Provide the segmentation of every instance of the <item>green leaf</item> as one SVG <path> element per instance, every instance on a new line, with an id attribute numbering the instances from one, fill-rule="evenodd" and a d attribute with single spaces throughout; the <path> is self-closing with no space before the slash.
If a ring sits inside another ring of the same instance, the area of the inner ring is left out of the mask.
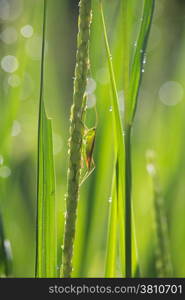
<path id="1" fill-rule="evenodd" d="M 122 124 L 121 117 L 119 109 L 117 88 L 116 86 L 115 77 L 111 54 L 108 39 L 103 10 L 102 3 L 100 0 L 100 5 L 102 24 L 105 42 L 106 51 L 108 63 L 112 94 L 112 106 L 114 122 L 115 139 L 115 143 L 116 153 L 118 161 L 118 177 L 117 179 L 119 183 L 117 192 L 118 194 L 118 204 L 119 208 L 117 209 L 122 213 L 117 215 L 117 223 L 119 218 L 120 231 L 121 235 L 120 244 L 121 254 L 122 252 L 121 259 L 122 269 L 124 269 L 125 261 L 123 253 L 124 249 L 124 224 L 123 220 L 124 216 L 124 206 L 125 208 L 124 202 L 125 196 L 124 192 L 125 188 L 124 181 L 125 181 L 124 177 L 125 171 L 125 156 L 124 137 Z M 116 221 L 116 218 L 113 219 Z M 112 226 L 111 224 L 110 222 L 110 226 Z M 124 271 L 123 272 L 124 277 Z"/>
<path id="2" fill-rule="evenodd" d="M 44 5 L 43 39 L 42 49 L 41 72 L 40 103 L 39 112 L 38 135 L 38 163 L 37 186 L 37 230 L 36 253 L 36 277 L 57 277 L 57 246 L 56 221 L 56 213 L 55 190 L 55 175 L 54 170 L 53 147 L 52 131 L 51 120 L 47 118 L 43 97 L 43 87 L 44 65 L 45 43 L 46 17 L 46 2 L 45 0 Z"/>
<path id="3" fill-rule="evenodd" d="M 136 42 L 136 46 L 132 64 L 131 67 L 131 72 L 129 90 L 129 98 L 128 109 L 126 112 L 126 118 L 130 124 L 132 124 L 135 114 L 137 106 L 137 101 L 139 90 L 140 85 L 144 68 L 143 70 L 145 59 L 145 53 L 148 39 L 150 31 L 152 20 L 154 9 L 155 0 L 145 0 L 144 3 L 143 12 L 141 20 L 141 26 L 139 32 L 138 38 Z"/>
<path id="4" fill-rule="evenodd" d="M 55 200 L 55 177 L 54 173 L 53 152 L 52 132 L 51 121 L 47 118 L 44 105 L 42 102 L 39 124 L 40 122 L 39 131 L 38 158 L 38 191 L 37 222 L 38 225 L 37 230 L 37 260 L 36 277 L 54 277 L 57 275 L 56 271 L 57 271 L 56 230 L 56 223 Z"/>

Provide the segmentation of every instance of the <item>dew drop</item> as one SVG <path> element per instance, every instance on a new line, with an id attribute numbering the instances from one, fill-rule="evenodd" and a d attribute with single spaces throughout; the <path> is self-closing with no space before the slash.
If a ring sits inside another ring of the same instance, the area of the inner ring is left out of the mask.
<path id="1" fill-rule="evenodd" d="M 108 200 L 109 203 L 112 203 L 112 198 L 111 196 Z"/>
<path id="2" fill-rule="evenodd" d="M 143 64 L 146 64 L 146 60 L 147 58 L 145 53 L 143 60 Z"/>
<path id="3" fill-rule="evenodd" d="M 112 112 L 113 111 L 112 106 L 110 106 L 109 111 Z"/>

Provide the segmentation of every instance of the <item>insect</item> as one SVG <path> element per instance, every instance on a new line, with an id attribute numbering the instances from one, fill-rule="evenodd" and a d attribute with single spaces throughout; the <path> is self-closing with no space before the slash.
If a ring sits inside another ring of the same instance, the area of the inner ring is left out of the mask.
<path id="1" fill-rule="evenodd" d="M 93 157 L 93 152 L 95 144 L 96 132 L 96 126 L 91 128 L 90 129 L 85 126 L 87 125 L 84 125 L 85 129 L 84 134 L 83 148 L 82 151 L 84 162 L 85 160 L 87 170 L 80 183 L 81 186 L 88 177 L 89 177 L 94 170 L 95 169 L 95 165 Z M 96 124 L 97 122 L 97 111 L 96 113 Z M 96 112 L 96 109 L 95 110 Z M 83 112 L 84 114 L 84 111 Z"/>
<path id="2" fill-rule="evenodd" d="M 95 164 L 93 158 L 93 152 L 95 143 L 96 131 L 96 127 L 94 127 L 92 128 L 84 130 L 87 132 L 85 132 L 83 150 L 83 155 L 86 165 L 87 170 L 80 183 L 81 186 L 88 177 L 89 177 L 94 170 L 95 168 Z"/>

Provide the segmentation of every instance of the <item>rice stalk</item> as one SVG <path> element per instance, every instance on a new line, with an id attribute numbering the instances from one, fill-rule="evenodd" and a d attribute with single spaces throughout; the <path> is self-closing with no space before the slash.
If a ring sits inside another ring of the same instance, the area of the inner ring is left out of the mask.
<path id="1" fill-rule="evenodd" d="M 71 111 L 70 123 L 70 127 L 69 150 L 68 149 L 69 159 L 67 177 L 67 186 L 66 203 L 65 226 L 64 235 L 63 254 L 61 270 L 61 277 L 71 277 L 72 269 L 72 262 L 76 223 L 77 213 L 77 207 L 79 195 L 79 189 L 81 169 L 82 153 L 82 146 L 84 134 L 84 126 L 83 122 L 84 112 L 84 96 L 87 82 L 87 78 L 89 67 L 89 44 L 90 36 L 91 14 L 91 0 L 81 0 L 80 4 L 78 30 L 76 63 L 74 84 L 73 103 Z"/>

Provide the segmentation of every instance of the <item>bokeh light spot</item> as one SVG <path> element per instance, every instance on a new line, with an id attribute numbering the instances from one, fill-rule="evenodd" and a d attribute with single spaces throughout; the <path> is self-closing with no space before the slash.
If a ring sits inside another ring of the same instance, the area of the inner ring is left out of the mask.
<path id="1" fill-rule="evenodd" d="M 159 92 L 159 97 L 162 103 L 169 106 L 173 106 L 180 102 L 183 98 L 184 92 L 183 86 L 178 82 L 174 81 L 170 81 L 166 82 L 160 87 Z"/>
<path id="2" fill-rule="evenodd" d="M 2 69 L 6 72 L 11 73 L 15 72 L 18 68 L 19 67 L 19 63 L 16 57 L 11 55 L 7 55 L 9 56 L 4 56 L 1 61 L 1 65 Z"/>
<path id="3" fill-rule="evenodd" d="M 32 26 L 28 24 L 28 25 L 23 26 L 20 31 L 21 31 L 22 36 L 26 38 L 28 38 L 32 37 L 34 31 Z"/>

